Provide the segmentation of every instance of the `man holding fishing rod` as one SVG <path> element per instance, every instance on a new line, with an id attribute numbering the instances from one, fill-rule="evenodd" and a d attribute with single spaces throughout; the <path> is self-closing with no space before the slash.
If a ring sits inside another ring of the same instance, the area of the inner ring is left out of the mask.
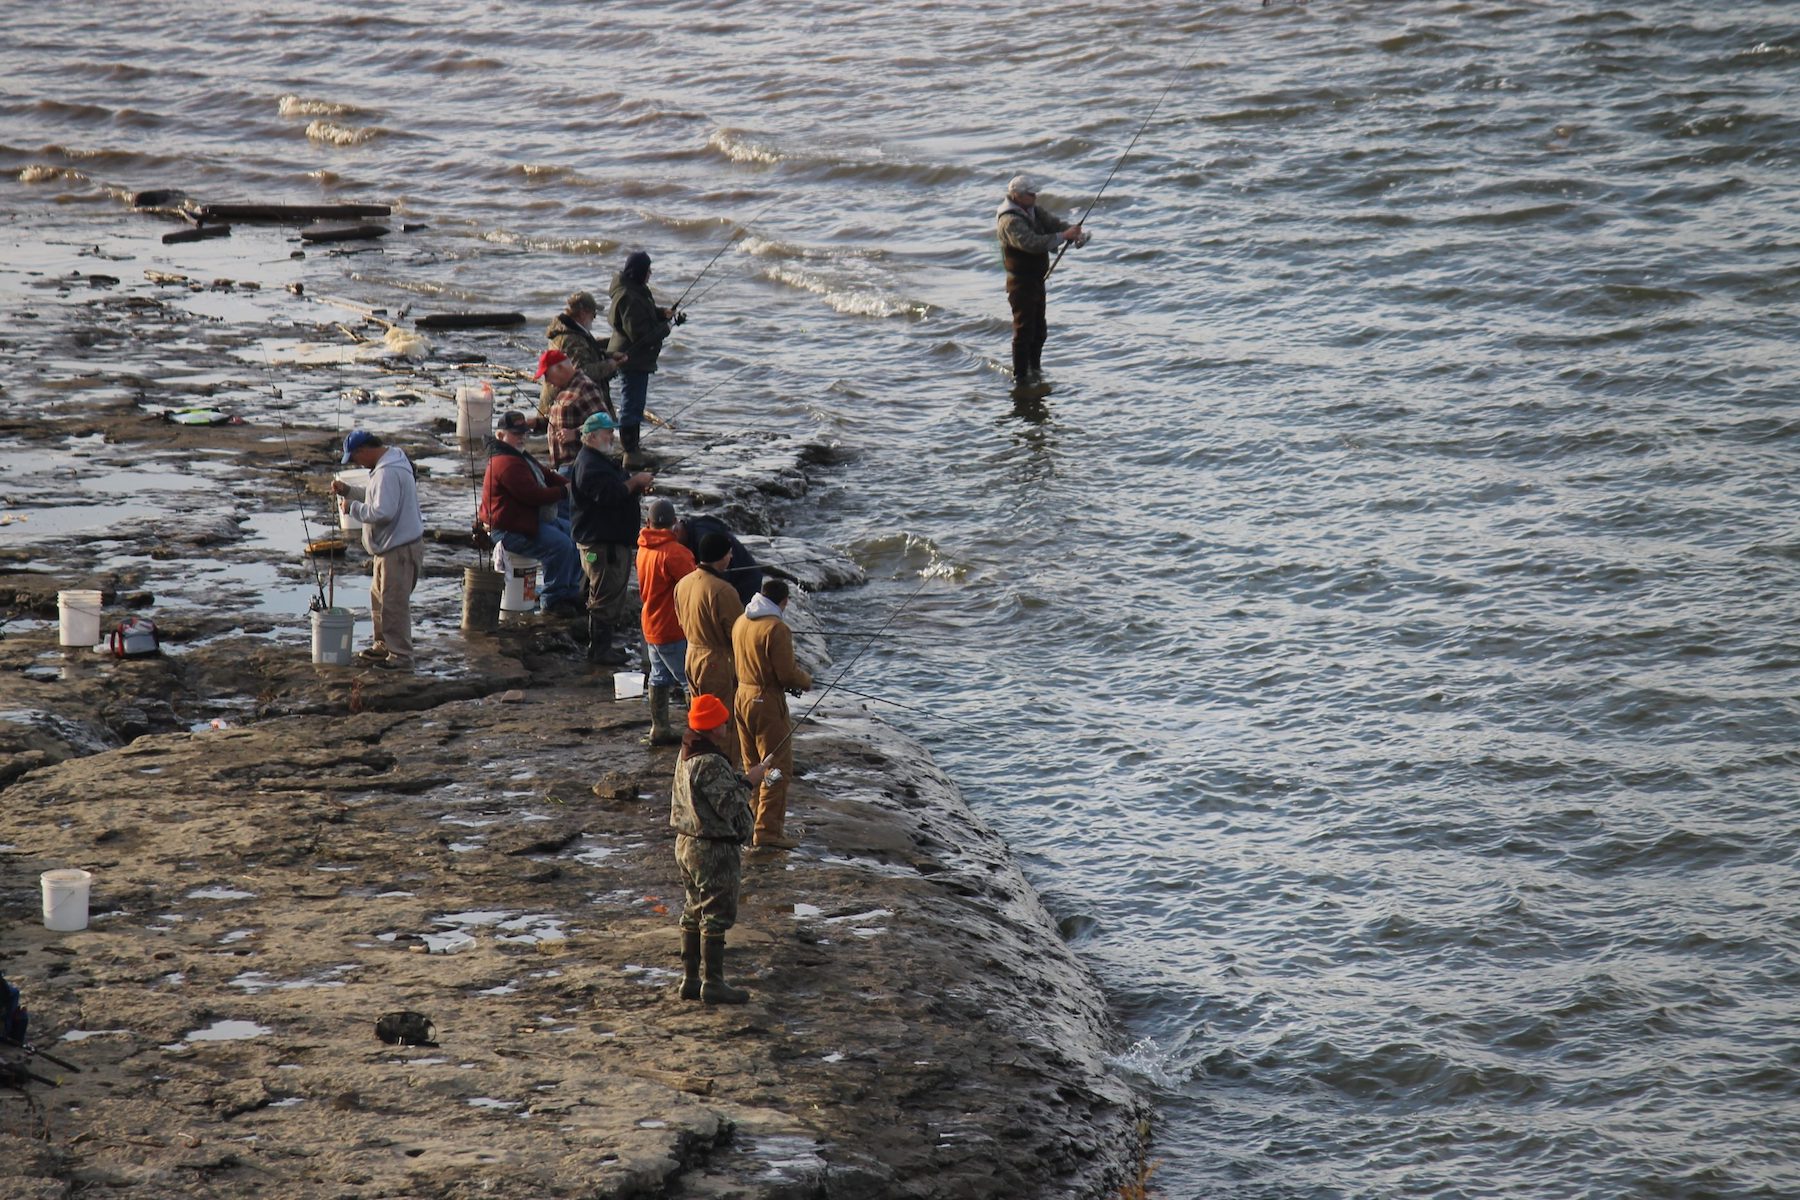
<path id="1" fill-rule="evenodd" d="M 1025 386 L 1042 381 L 1041 355 L 1047 336 L 1045 280 L 1052 267 L 1050 252 L 1086 244 L 1088 237 L 1080 223 L 1071 225 L 1037 203 L 1038 184 L 1031 176 L 1022 174 L 1009 181 L 1006 199 L 998 210 L 996 232 L 1006 273 L 1006 290 L 1013 317 L 1012 361 L 1015 384 Z"/>
<path id="2" fill-rule="evenodd" d="M 373 631 L 372 644 L 357 654 L 360 661 L 373 665 L 400 668 L 410 666 L 414 655 L 409 603 L 424 563 L 423 525 L 413 465 L 400 448 L 386 446 L 378 434 L 357 428 L 344 439 L 342 461 L 370 471 L 367 485 L 360 486 L 335 478 L 330 486 L 342 511 L 361 520 L 364 545 L 372 560 L 370 608 Z"/>
<path id="3" fill-rule="evenodd" d="M 659 308 L 650 290 L 651 257 L 646 251 L 632 251 L 611 284 L 609 322 L 613 331 L 607 349 L 614 355 L 624 355 L 628 360 L 620 368 L 622 401 L 618 415 L 619 439 L 625 453 L 625 467 L 632 470 L 644 465 L 639 446 L 650 375 L 655 372 L 662 347 L 674 327 L 685 322 L 686 314 L 679 311 L 678 304 Z"/>

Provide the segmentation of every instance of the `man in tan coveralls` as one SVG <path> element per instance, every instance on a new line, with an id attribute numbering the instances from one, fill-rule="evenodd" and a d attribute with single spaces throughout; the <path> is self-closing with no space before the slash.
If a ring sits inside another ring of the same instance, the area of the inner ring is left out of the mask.
<path id="1" fill-rule="evenodd" d="M 735 701 L 737 679 L 733 657 L 732 635 L 734 625 L 745 609 L 726 573 L 733 552 L 729 540 L 721 534 L 709 533 L 698 542 L 699 568 L 680 578 L 674 589 L 676 615 L 687 640 L 686 669 L 690 699 L 701 694 L 716 696 L 729 712 Z M 739 741 L 733 721 L 708 734 L 733 762 L 739 761 Z"/>
<path id="2" fill-rule="evenodd" d="M 735 711 L 744 741 L 742 756 L 746 768 L 759 761 L 768 761 L 781 773 L 775 781 L 763 780 L 755 799 L 754 847 L 793 849 L 799 842 L 785 834 L 787 791 L 793 761 L 786 691 L 810 689 L 813 678 L 795 662 L 792 634 L 781 617 L 790 593 L 784 580 L 768 579 L 734 625 L 731 640 L 737 676 Z"/>

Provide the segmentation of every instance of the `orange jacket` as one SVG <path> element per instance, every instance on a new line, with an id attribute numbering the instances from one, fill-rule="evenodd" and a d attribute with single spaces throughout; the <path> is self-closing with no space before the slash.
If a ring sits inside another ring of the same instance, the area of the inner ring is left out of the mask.
<path id="1" fill-rule="evenodd" d="M 642 603 L 641 624 L 646 640 L 653 645 L 666 645 L 684 640 L 684 634 L 677 615 L 674 594 L 676 582 L 697 568 L 693 554 L 677 540 L 672 530 L 645 527 L 639 533 L 637 563 L 638 586 Z"/>

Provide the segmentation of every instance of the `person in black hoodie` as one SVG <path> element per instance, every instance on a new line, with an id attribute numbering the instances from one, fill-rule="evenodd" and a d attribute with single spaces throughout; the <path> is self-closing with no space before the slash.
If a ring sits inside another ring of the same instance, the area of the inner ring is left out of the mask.
<path id="1" fill-rule="evenodd" d="M 594 413 L 581 427 L 582 446 L 572 469 L 573 533 L 588 586 L 587 608 L 589 640 L 588 661 L 600 665 L 622 666 L 631 659 L 627 651 L 613 646 L 614 632 L 628 620 L 627 592 L 641 519 L 638 498 L 655 479 L 648 471 L 628 475 L 611 459 L 615 421 L 605 413 Z"/>
<path id="2" fill-rule="evenodd" d="M 646 405 L 649 376 L 656 371 L 660 350 L 674 326 L 685 322 L 686 316 L 671 307 L 657 307 L 648 284 L 652 262 L 648 253 L 638 249 L 630 254 L 612 282 L 609 321 L 613 331 L 607 348 L 612 354 L 626 354 L 628 361 L 620 370 L 622 401 L 618 417 L 620 442 L 625 451 L 625 464 L 629 469 L 644 465 L 639 452 L 640 429 Z"/>

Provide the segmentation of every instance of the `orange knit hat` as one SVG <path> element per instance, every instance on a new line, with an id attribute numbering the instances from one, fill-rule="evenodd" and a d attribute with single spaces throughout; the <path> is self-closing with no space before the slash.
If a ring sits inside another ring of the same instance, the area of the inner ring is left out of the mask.
<path id="1" fill-rule="evenodd" d="M 718 728 L 730 720 L 730 714 L 724 703 L 714 695 L 702 694 L 695 698 L 689 708 L 688 723 L 691 728 L 701 733 Z"/>

